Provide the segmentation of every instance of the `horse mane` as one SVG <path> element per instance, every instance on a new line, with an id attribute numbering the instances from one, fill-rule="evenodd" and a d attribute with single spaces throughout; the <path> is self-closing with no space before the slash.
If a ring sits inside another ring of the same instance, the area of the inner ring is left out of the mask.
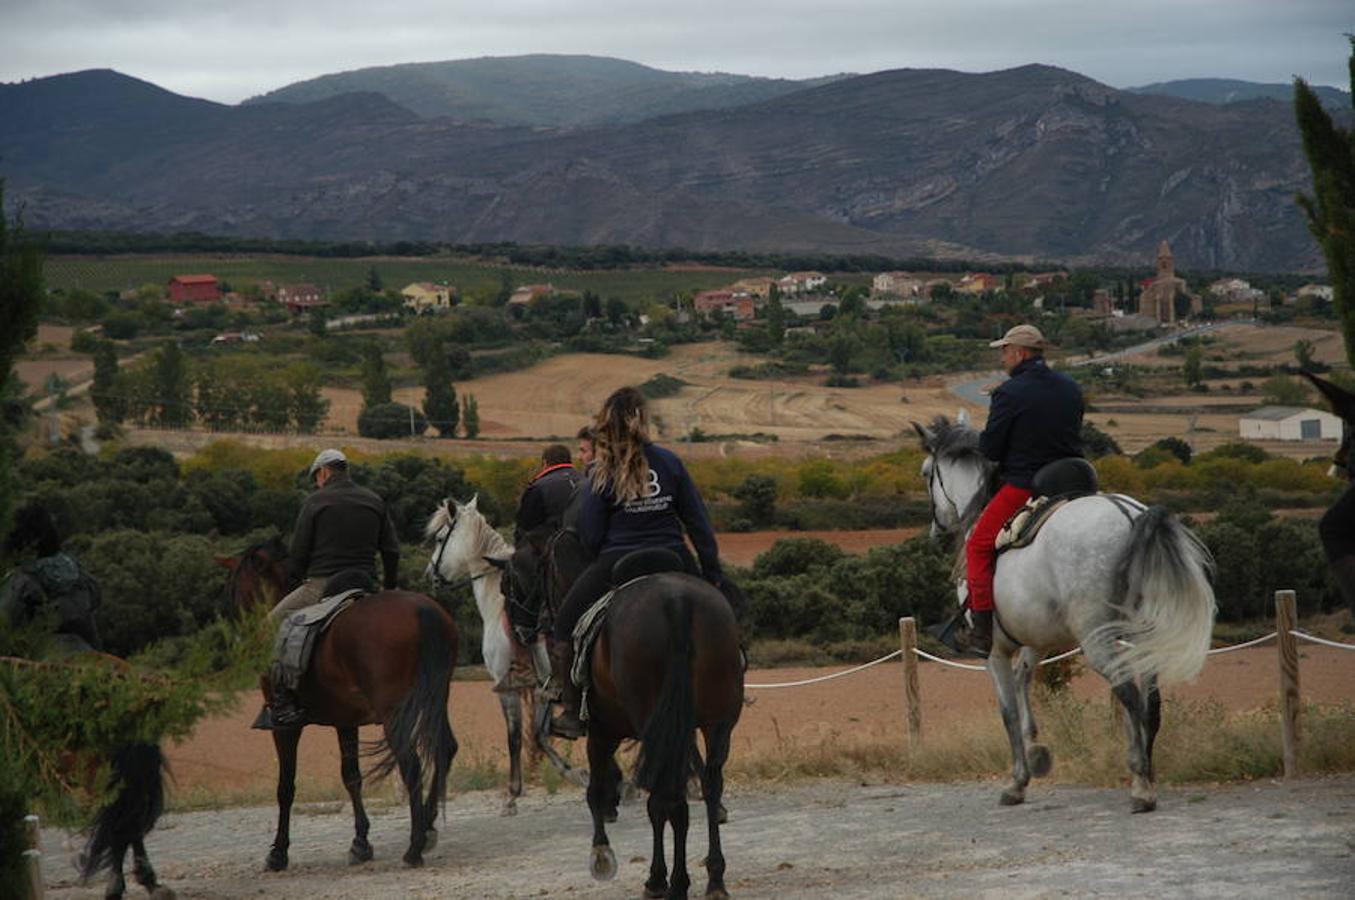
<path id="1" fill-rule="evenodd" d="M 936 457 L 952 461 L 957 461 L 966 457 L 979 454 L 979 432 L 962 422 L 953 422 L 945 415 L 936 415 L 927 430 L 926 448 Z"/>
<path id="2" fill-rule="evenodd" d="M 476 514 L 479 548 L 480 554 L 498 557 L 506 557 L 511 546 L 489 523 L 482 513 L 477 508 L 473 510 Z M 434 511 L 424 529 L 426 539 L 433 539 L 443 527 L 452 525 L 456 517 L 451 510 L 451 504 L 455 501 L 445 500 Z"/>
<path id="3" fill-rule="evenodd" d="M 451 500 L 444 500 L 434 511 L 424 528 L 425 539 L 431 539 L 444 527 L 451 524 L 453 517 L 450 511 Z"/>
<path id="4" fill-rule="evenodd" d="M 223 591 L 227 604 L 240 602 L 237 593 L 240 581 L 245 573 L 258 575 L 265 566 L 265 561 L 278 562 L 286 560 L 290 551 L 280 536 L 276 534 L 248 546 L 239 554 L 237 564 L 229 570 Z"/>

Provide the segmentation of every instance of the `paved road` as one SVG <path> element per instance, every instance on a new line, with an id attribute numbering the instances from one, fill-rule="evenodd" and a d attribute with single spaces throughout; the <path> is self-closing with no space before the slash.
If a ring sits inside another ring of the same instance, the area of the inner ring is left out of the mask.
<path id="1" fill-rule="evenodd" d="M 1126 790 L 1035 783 L 1024 807 L 1000 808 L 996 782 L 892 785 L 834 781 L 788 786 L 735 787 L 727 794 L 732 819 L 723 831 L 730 893 L 737 897 L 1027 896 L 1349 897 L 1355 878 L 1355 775 L 1328 778 L 1163 789 L 1158 812 L 1131 816 Z M 168 815 L 147 843 L 158 870 L 182 898 L 369 898 L 403 896 L 430 898 L 555 896 L 637 897 L 647 872 L 650 837 L 643 805 L 628 805 L 609 832 L 621 869 L 616 881 L 595 884 L 586 871 L 590 826 L 580 794 L 575 790 L 549 797 L 535 789 L 514 819 L 498 817 L 499 797 L 487 791 L 450 799 L 441 843 L 417 872 L 401 866 L 406 821 L 402 808 L 377 811 L 371 829 L 377 860 L 354 869 L 343 864 L 352 824 L 347 808 L 332 804 L 305 809 L 293 819 L 292 869 L 281 875 L 261 872 L 274 821 L 270 807 Z M 97 898 L 102 886 L 73 884 L 60 833 L 44 832 L 49 898 Z M 693 805 L 691 855 L 698 862 L 706 850 L 704 815 Z M 704 872 L 693 870 L 694 894 L 704 890 Z"/>
<path id="2" fill-rule="evenodd" d="M 1179 331 L 1117 351 L 1079 359 L 1065 360 L 1062 365 L 1073 368 L 1112 362 L 1126 357 L 1152 351 L 1185 338 L 1241 325 L 1255 325 L 1255 321 L 1249 319 L 1207 324 Z M 986 407 L 989 402 L 988 392 L 991 387 L 1003 380 L 1004 376 L 999 369 L 977 378 L 970 375 L 959 381 L 947 385 L 949 390 L 968 403 Z"/>

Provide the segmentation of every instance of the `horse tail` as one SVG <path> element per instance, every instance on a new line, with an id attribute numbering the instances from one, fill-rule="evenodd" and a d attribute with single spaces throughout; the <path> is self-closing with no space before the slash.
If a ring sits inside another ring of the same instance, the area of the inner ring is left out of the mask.
<path id="1" fill-rule="evenodd" d="M 93 823 L 88 841 L 79 858 L 81 877 L 86 880 L 120 860 L 113 858 L 123 853 L 133 840 L 139 840 L 153 829 L 164 808 L 164 777 L 166 762 L 158 746 L 150 743 L 134 743 L 119 748 L 111 757 L 111 785 L 116 792 L 113 801 L 99 811 Z"/>
<path id="2" fill-rule="evenodd" d="M 692 599 L 684 590 L 666 600 L 664 610 L 669 626 L 669 641 L 664 678 L 658 702 L 642 729 L 636 767 L 636 783 L 644 789 L 670 797 L 683 795 L 689 766 L 695 723 L 692 676 L 693 644 Z"/>
<path id="3" fill-rule="evenodd" d="M 458 747 L 450 725 L 448 707 L 450 682 L 455 656 L 455 641 L 449 637 L 447 619 L 431 606 L 420 604 L 417 610 L 418 636 L 418 664 L 415 682 L 405 697 L 391 712 L 384 724 L 385 738 L 375 746 L 376 760 L 368 775 L 375 780 L 385 776 L 398 766 L 405 772 L 416 762 L 419 766 L 419 781 L 408 788 L 429 801 L 444 799 L 450 765 Z"/>
<path id="4" fill-rule="evenodd" d="M 1148 508 L 1133 524 L 1129 544 L 1116 570 L 1120 601 L 1115 605 L 1125 618 L 1110 625 L 1120 642 L 1108 676 L 1114 684 L 1143 675 L 1155 675 L 1163 681 L 1191 680 L 1204 665 L 1211 637 L 1215 611 L 1215 600 L 1211 584 L 1213 560 L 1206 546 L 1169 510 L 1158 505 Z"/>

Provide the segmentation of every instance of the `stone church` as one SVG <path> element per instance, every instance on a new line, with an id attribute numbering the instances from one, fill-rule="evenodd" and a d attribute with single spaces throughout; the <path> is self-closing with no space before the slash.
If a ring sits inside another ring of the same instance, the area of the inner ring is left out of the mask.
<path id="1" fill-rule="evenodd" d="M 1174 258 L 1168 242 L 1163 240 L 1158 249 L 1156 262 L 1157 274 L 1153 280 L 1144 286 L 1139 296 L 1137 313 L 1142 316 L 1154 319 L 1161 323 L 1170 324 L 1176 322 L 1175 298 L 1178 292 L 1186 293 L 1186 281 L 1175 275 Z"/>

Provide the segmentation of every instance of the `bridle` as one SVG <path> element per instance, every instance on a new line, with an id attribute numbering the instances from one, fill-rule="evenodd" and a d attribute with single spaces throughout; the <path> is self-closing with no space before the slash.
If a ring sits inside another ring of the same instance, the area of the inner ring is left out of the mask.
<path id="1" fill-rule="evenodd" d="M 929 488 L 929 494 L 932 500 L 931 506 L 932 524 L 942 533 L 948 534 L 951 530 L 943 525 L 937 514 L 937 504 L 935 498 L 937 491 L 950 507 L 954 514 L 957 526 L 963 527 L 963 517 L 957 504 L 946 489 L 940 469 L 939 457 L 933 452 L 931 458 L 931 466 L 928 474 Z"/>
<path id="2" fill-rule="evenodd" d="M 437 547 L 430 565 L 431 573 L 430 577 L 435 591 L 459 589 L 485 577 L 495 570 L 492 566 L 477 574 L 472 574 L 455 581 L 449 581 L 442 574 L 441 567 L 446 548 L 455 529 L 457 514 L 453 511 L 448 522 L 439 529 L 434 538 L 437 543 Z"/>

